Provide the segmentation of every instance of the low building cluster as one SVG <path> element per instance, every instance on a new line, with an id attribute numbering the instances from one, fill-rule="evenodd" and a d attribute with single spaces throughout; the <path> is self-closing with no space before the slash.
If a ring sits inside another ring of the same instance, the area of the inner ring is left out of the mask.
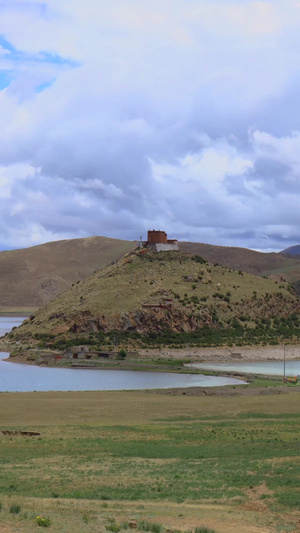
<path id="1" fill-rule="evenodd" d="M 104 358 L 108 359 L 109 358 L 114 358 L 117 354 L 117 352 L 111 351 L 91 351 L 89 346 L 83 345 L 85 346 L 75 346 L 68 349 L 60 358 L 66 358 L 71 360 L 75 359 L 82 360 L 86 360 Z"/>

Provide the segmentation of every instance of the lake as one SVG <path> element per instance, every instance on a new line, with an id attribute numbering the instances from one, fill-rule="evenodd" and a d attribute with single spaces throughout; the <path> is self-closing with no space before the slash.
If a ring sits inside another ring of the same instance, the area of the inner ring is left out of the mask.
<path id="1" fill-rule="evenodd" d="M 242 374 L 247 373 L 267 375 L 274 375 L 283 376 L 284 370 L 284 366 L 283 361 L 273 360 L 275 361 L 248 362 L 226 363 L 197 363 L 193 364 L 194 368 L 205 370 L 222 371 L 228 371 L 239 372 Z M 285 376 L 291 376 L 300 375 L 300 360 L 294 360 L 292 361 L 286 361 L 285 366 Z"/>
<path id="2" fill-rule="evenodd" d="M 27 317 L 21 316 L 0 316 L 0 337 L 1 337 L 6 333 L 10 331 L 15 327 L 19 326 Z"/>
<path id="3" fill-rule="evenodd" d="M 232 378 L 213 376 L 206 376 L 199 374 L 185 374 L 115 370 L 99 370 L 59 368 L 50 368 L 2 361 L 10 355 L 6 352 L 0 352 L 0 392 L 59 391 L 131 390 L 196 387 L 194 386 L 207 387 L 244 384 L 245 382 Z M 2 336 L 14 327 L 20 325 L 25 317 L 0 317 L 0 332 Z"/>

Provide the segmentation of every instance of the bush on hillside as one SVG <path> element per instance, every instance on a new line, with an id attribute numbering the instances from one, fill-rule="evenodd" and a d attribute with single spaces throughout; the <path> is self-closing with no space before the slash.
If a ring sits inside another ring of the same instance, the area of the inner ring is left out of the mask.
<path id="1" fill-rule="evenodd" d="M 117 354 L 118 359 L 124 360 L 126 358 L 127 354 L 127 352 L 123 349 L 122 349 L 118 351 L 118 356 Z"/>

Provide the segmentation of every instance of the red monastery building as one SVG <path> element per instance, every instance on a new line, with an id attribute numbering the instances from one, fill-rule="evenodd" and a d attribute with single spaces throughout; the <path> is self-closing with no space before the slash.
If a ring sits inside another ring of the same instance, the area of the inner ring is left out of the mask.
<path id="1" fill-rule="evenodd" d="M 176 239 L 168 239 L 165 231 L 157 230 L 148 230 L 147 245 L 150 245 L 155 246 L 156 251 L 161 251 L 178 250 L 178 240 Z"/>

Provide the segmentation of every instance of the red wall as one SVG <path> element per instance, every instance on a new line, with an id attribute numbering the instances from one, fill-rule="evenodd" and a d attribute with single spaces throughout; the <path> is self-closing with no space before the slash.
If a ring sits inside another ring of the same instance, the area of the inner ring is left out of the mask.
<path id="1" fill-rule="evenodd" d="M 163 231 L 158 230 L 154 230 L 150 231 L 149 229 L 148 234 L 148 242 L 152 244 L 167 244 L 167 234 Z"/>

